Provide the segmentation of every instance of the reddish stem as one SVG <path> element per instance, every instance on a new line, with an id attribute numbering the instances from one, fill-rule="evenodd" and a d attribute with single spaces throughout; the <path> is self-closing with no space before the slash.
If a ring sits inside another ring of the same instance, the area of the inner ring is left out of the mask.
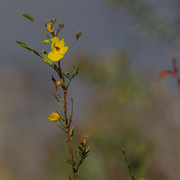
<path id="1" fill-rule="evenodd" d="M 70 140 L 69 127 L 67 116 L 67 86 L 63 80 L 63 78 L 60 65 L 60 61 L 58 61 L 58 65 L 60 73 L 60 77 L 62 85 L 64 82 L 64 89 L 63 87 L 64 95 L 64 109 L 65 121 L 66 125 L 67 139 L 68 146 L 70 158 L 72 163 L 72 168 L 74 173 L 75 180 L 78 180 L 74 164 L 73 163 L 74 162 L 73 158 L 73 154 L 70 143 Z"/>

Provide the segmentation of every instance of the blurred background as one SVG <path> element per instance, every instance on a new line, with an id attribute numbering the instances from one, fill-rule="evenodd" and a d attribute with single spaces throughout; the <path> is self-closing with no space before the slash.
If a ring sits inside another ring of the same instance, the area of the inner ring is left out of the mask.
<path id="1" fill-rule="evenodd" d="M 124 147 L 133 172 L 136 179 L 159 180 L 174 180 L 179 179 L 180 159 L 179 135 L 180 126 L 179 119 L 180 97 L 175 79 L 168 77 L 159 81 L 158 75 L 162 70 L 171 68 L 173 58 L 180 59 L 180 11 L 180 0 L 153 0 L 149 1 L 145 0 L 50 0 L 25 0 L 1 0 L 0 13 L 0 43 L 1 49 L 0 74 L 0 180 L 37 180 L 41 179 L 48 180 L 67 179 L 72 174 L 70 165 L 65 162 L 68 157 L 64 133 L 59 130 L 55 123 L 48 120 L 47 115 L 56 110 L 58 106 L 56 101 L 52 94 L 54 90 L 51 81 L 51 76 L 58 78 L 49 66 L 32 53 L 16 45 L 14 41 L 23 41 L 30 47 L 41 53 L 43 49 L 50 52 L 50 46 L 40 43 L 47 38 L 33 23 L 22 16 L 23 12 L 31 15 L 39 26 L 46 29 L 44 25 L 51 18 L 57 17 L 57 22 L 66 24 L 59 37 L 64 37 L 67 46 L 71 46 L 75 39 L 75 34 L 81 29 L 82 35 L 75 46 L 64 56 L 61 63 L 64 70 L 74 65 L 80 65 L 80 73 L 71 83 L 69 95 L 73 94 L 74 100 L 74 115 L 73 126 L 75 126 L 75 134 L 73 144 L 74 150 L 83 138 L 83 134 L 87 134 L 89 138 L 89 144 L 91 148 L 91 154 L 79 171 L 79 180 L 97 180 L 101 179 L 108 180 L 126 180 L 131 179 L 126 163 L 122 156 L 121 149 Z"/>

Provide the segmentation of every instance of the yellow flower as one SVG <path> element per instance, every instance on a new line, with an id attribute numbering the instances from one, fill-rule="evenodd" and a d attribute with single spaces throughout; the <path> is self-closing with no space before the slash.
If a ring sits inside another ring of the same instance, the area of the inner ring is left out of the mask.
<path id="1" fill-rule="evenodd" d="M 48 23 L 47 25 L 46 23 L 47 31 L 52 33 L 53 31 L 54 33 L 54 28 L 52 23 Z"/>
<path id="2" fill-rule="evenodd" d="M 55 122 L 59 120 L 60 118 L 59 114 L 53 112 L 53 114 L 52 112 L 50 116 L 48 116 L 48 120 L 49 118 L 50 120 Z"/>
<path id="3" fill-rule="evenodd" d="M 61 83 L 61 81 L 57 81 L 57 82 L 58 87 Z"/>
<path id="4" fill-rule="evenodd" d="M 48 55 L 48 58 L 53 61 L 57 61 L 61 60 L 62 57 L 63 59 L 64 54 L 68 51 L 68 47 L 66 45 L 65 47 L 64 39 L 63 37 L 60 41 L 58 38 L 59 37 L 54 37 L 50 39 L 52 43 L 51 45 L 52 53 L 51 51 Z"/>

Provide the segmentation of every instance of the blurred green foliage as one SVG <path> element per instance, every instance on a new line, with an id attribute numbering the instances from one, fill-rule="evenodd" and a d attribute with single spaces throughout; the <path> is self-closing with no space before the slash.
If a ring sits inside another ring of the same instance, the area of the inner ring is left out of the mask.
<path id="1" fill-rule="evenodd" d="M 80 59 L 82 77 L 89 82 L 90 86 L 94 86 L 92 101 L 92 112 L 85 126 L 89 134 L 94 150 L 94 154 L 91 155 L 93 160 L 91 163 L 99 159 L 99 166 L 100 172 L 105 172 L 100 175 L 99 179 L 129 179 L 130 175 L 126 164 L 122 156 L 121 149 L 124 148 L 126 150 L 134 172 L 135 177 L 140 178 L 146 177 L 147 175 L 148 156 L 151 149 L 151 144 L 143 136 L 134 113 L 134 108 L 143 107 L 147 104 L 149 87 L 145 85 L 144 79 L 136 74 L 131 67 L 127 56 L 123 53 L 114 53 L 102 61 L 98 60 L 91 61 L 86 58 Z M 95 175 L 90 179 L 98 179 Z M 146 108 L 152 108 L 147 106 L 146 106 Z"/>
<path id="2" fill-rule="evenodd" d="M 138 31 L 144 34 L 145 30 L 156 36 L 158 38 L 169 43 L 179 43 L 180 39 L 180 28 L 179 23 L 180 15 L 178 10 L 180 6 L 180 2 L 176 1 L 169 2 L 159 1 L 152 1 L 132 0 L 134 1 L 128 0 L 105 0 L 105 3 L 106 2 L 113 5 L 114 6 L 122 12 L 126 13 L 126 16 L 131 18 L 132 20 L 136 19 L 136 26 L 140 30 Z M 132 23 L 132 27 L 136 27 L 133 25 Z M 167 11 L 168 8 L 168 13 Z"/>
<path id="3" fill-rule="evenodd" d="M 166 125 L 166 114 L 167 108 L 164 102 L 162 88 L 157 95 L 157 85 L 152 76 L 147 78 L 143 73 L 131 66 L 131 61 L 126 53 L 119 52 L 115 52 L 107 56 L 100 57 L 82 53 L 72 58 L 74 65 L 80 65 L 79 75 L 77 79 L 78 94 L 84 93 L 88 96 L 85 101 L 87 102 L 82 109 L 79 116 L 73 123 L 75 130 L 73 140 L 73 144 L 79 144 L 82 139 L 82 136 L 85 132 L 89 137 L 89 145 L 91 148 L 91 153 L 79 173 L 79 180 L 97 180 L 101 179 L 108 180 L 126 180 L 131 179 L 129 171 L 126 163 L 122 156 L 121 148 L 124 148 L 132 169 L 134 175 L 137 180 L 143 178 L 157 180 L 168 178 L 171 170 L 169 167 L 173 167 L 174 162 L 169 154 L 173 154 L 173 147 L 168 147 L 169 140 L 173 144 L 172 138 L 168 132 L 168 127 Z M 14 134 L 17 134 L 16 139 L 3 149 L 0 155 L 3 155 L 2 160 L 0 173 L 3 180 L 19 179 L 34 180 L 39 179 L 50 180 L 68 179 L 68 175 L 72 174 L 69 165 L 66 161 L 68 157 L 66 144 L 64 138 L 64 134 L 58 131 L 58 127 L 52 132 L 49 127 L 52 124 L 46 119 L 41 120 L 44 113 L 44 107 L 41 112 L 36 112 L 34 122 L 31 120 L 33 116 L 29 116 L 30 126 L 21 118 L 21 127 L 18 131 L 14 128 Z M 48 98 L 49 90 L 43 92 L 46 94 L 40 95 L 43 87 L 37 86 L 32 93 L 37 90 L 37 96 L 43 98 L 37 100 L 47 99 L 48 109 L 51 105 Z M 35 87 L 28 79 L 27 97 L 34 97 L 33 95 L 29 96 L 30 92 L 29 87 Z M 27 99 L 26 96 L 22 96 L 22 92 L 20 92 L 22 99 L 18 98 L 18 102 L 24 103 Z M 29 114 L 35 111 L 36 107 L 34 107 L 34 100 L 32 104 L 33 107 Z M 32 123 L 37 121 L 39 119 L 39 126 Z M 8 139 L 11 139 L 12 135 L 8 133 Z M 27 80 L 22 81 L 22 86 Z M 75 152 L 77 147 L 72 147 Z M 34 138 L 37 138 L 37 142 L 34 142 Z M 18 79 L 25 76 L 20 75 Z M 78 104 L 76 97 L 74 100 Z M 160 130 L 164 128 L 164 133 Z M 38 161 L 38 165 L 33 163 Z M 37 152 L 32 154 L 28 152 Z M 22 172 L 21 168 L 24 168 Z"/>

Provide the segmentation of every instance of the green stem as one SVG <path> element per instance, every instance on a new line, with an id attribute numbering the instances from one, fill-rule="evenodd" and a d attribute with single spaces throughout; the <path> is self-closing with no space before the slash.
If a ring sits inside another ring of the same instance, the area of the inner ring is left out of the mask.
<path id="1" fill-rule="evenodd" d="M 68 51 L 74 46 L 78 39 L 76 39 L 76 40 L 68 49 Z"/>
<path id="2" fill-rule="evenodd" d="M 41 27 L 37 24 L 34 22 L 33 23 L 46 35 L 50 40 L 50 38 L 42 28 L 41 30 Z"/>

